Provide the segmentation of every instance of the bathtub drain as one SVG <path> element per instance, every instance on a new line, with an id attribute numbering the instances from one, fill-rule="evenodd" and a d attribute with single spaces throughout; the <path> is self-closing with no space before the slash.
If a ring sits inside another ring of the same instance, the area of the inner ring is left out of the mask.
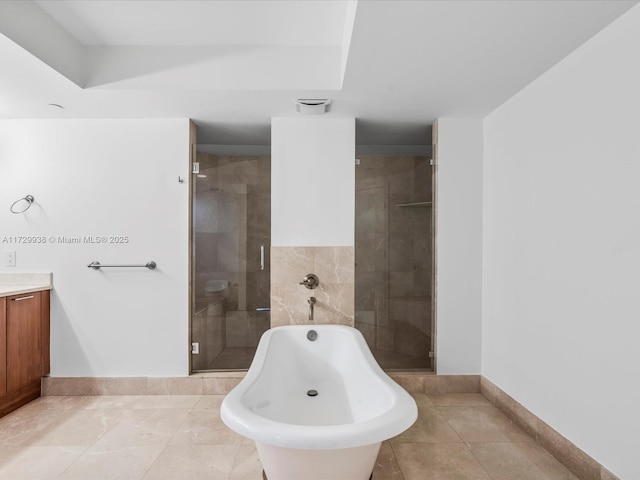
<path id="1" fill-rule="evenodd" d="M 317 390 L 311 389 L 307 391 L 307 394 L 308 396 L 313 397 L 317 396 L 318 394 Z"/>

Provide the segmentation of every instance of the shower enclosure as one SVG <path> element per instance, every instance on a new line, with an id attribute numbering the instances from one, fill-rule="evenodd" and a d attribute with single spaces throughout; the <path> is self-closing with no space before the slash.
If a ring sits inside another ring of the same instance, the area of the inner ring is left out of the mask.
<path id="1" fill-rule="evenodd" d="M 428 156 L 369 156 L 359 155 L 356 163 L 355 282 L 355 324 L 365 337 L 378 363 L 386 370 L 432 370 L 434 327 L 432 319 L 433 257 L 433 205 L 432 168 Z"/>
<path id="2" fill-rule="evenodd" d="M 270 325 L 270 278 L 269 263 L 270 241 L 270 156 L 219 155 L 212 146 L 198 145 L 193 180 L 192 303 L 191 333 L 192 349 L 192 371 L 248 369 L 260 338 Z"/>

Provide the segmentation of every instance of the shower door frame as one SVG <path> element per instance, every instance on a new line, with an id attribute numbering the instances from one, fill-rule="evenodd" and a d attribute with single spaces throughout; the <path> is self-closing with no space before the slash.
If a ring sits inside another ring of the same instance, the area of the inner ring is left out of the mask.
<path id="1" fill-rule="evenodd" d="M 196 126 L 191 121 L 192 131 L 190 130 L 189 172 L 188 179 L 189 200 L 188 209 L 188 226 L 189 230 L 188 239 L 188 295 L 189 299 L 188 312 L 188 344 L 187 348 L 189 375 L 197 375 L 205 373 L 219 373 L 246 372 L 249 367 L 225 367 L 206 369 L 194 369 L 194 342 L 196 342 L 193 337 L 194 332 L 193 328 L 194 316 L 197 312 L 196 307 L 197 264 L 195 204 L 197 191 L 196 175 L 200 173 L 197 167 L 199 147 L 196 136 Z M 222 152 L 214 155 L 238 157 L 268 157 L 270 163 L 271 159 L 270 146 L 266 145 L 247 146 L 220 144 L 209 144 L 219 146 Z M 270 244 L 271 238 L 270 234 L 264 258 L 268 266 L 266 269 L 270 271 Z M 181 184 L 186 182 L 180 176 L 178 180 Z M 257 312 L 265 308 L 256 308 Z M 270 310 L 269 304 L 266 310 Z"/>
<path id="2" fill-rule="evenodd" d="M 431 340 L 432 344 L 430 354 L 433 374 L 437 374 L 437 361 L 438 357 L 437 348 L 437 327 L 438 321 L 437 317 L 438 279 L 438 254 L 438 230 L 437 226 L 438 210 L 438 125 L 436 120 L 432 127 L 431 163 L 432 173 L 432 213 L 431 217 L 432 247 L 432 271 L 431 294 L 431 314 L 432 322 L 431 327 L 432 333 Z"/>
<path id="3" fill-rule="evenodd" d="M 431 231 L 430 239 L 431 245 L 431 267 L 430 304 L 429 313 L 431 318 L 430 335 L 431 340 L 424 354 L 428 359 L 429 367 L 407 368 L 384 368 L 387 372 L 402 373 L 437 374 L 437 235 L 437 212 L 438 208 L 437 197 L 437 126 L 433 124 L 433 139 L 430 154 L 426 145 L 427 152 L 421 151 L 415 151 L 412 147 L 411 152 L 397 153 L 393 146 L 383 145 L 383 152 L 357 153 L 355 157 L 367 156 L 409 155 L 428 159 L 431 170 L 431 213 L 430 217 Z M 360 164 L 356 157 L 356 167 Z M 387 301 L 389 298 L 389 293 L 387 289 Z M 378 334 L 376 331 L 374 335 L 376 339 Z M 387 204 L 386 209 L 391 204 Z"/>
<path id="4" fill-rule="evenodd" d="M 193 256 L 195 249 L 194 220 L 193 221 L 194 207 L 195 185 L 193 168 L 196 157 L 197 147 L 197 126 L 191 119 L 189 122 L 189 143 L 188 188 L 189 201 L 188 202 L 188 296 L 189 300 L 188 305 L 188 330 L 187 345 L 188 367 L 189 375 L 193 375 L 192 336 L 192 317 L 194 312 L 195 302 L 195 268 Z M 181 179 L 179 176 L 178 180 L 180 183 Z"/>

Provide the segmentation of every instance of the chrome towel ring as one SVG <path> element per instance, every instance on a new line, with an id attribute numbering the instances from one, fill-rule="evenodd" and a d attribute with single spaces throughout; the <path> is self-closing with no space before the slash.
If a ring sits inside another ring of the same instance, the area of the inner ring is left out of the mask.
<path id="1" fill-rule="evenodd" d="M 15 201 L 10 207 L 10 211 L 15 214 L 18 214 L 26 212 L 31 206 L 33 203 L 35 199 L 32 195 L 26 195 L 26 196 L 22 198 Z M 18 204 L 18 203 L 24 201 L 28 202 L 27 203 L 25 207 L 21 210 L 17 210 L 13 208 Z"/>

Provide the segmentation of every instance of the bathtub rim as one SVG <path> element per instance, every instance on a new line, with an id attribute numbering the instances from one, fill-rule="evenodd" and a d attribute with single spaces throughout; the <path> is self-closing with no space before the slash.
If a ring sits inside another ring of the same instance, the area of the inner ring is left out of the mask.
<path id="1" fill-rule="evenodd" d="M 289 325 L 274 327 L 266 331 L 261 338 L 253 361 L 245 377 L 223 400 L 220 411 L 223 422 L 234 431 L 257 442 L 280 447 L 295 449 L 337 449 L 359 447 L 384 441 L 401 433 L 410 427 L 417 419 L 417 406 L 414 399 L 399 385 L 385 373 L 376 361 L 360 331 L 350 326 L 327 324 L 329 325 Z M 383 413 L 367 420 L 343 424 L 315 426 L 283 423 L 259 415 L 251 411 L 243 402 L 243 395 L 250 388 L 260 375 L 269 346 L 270 337 L 282 329 L 307 331 L 314 328 L 320 334 L 322 330 L 343 330 L 348 332 L 358 344 L 360 353 L 372 372 L 393 394 L 393 404 Z"/>

